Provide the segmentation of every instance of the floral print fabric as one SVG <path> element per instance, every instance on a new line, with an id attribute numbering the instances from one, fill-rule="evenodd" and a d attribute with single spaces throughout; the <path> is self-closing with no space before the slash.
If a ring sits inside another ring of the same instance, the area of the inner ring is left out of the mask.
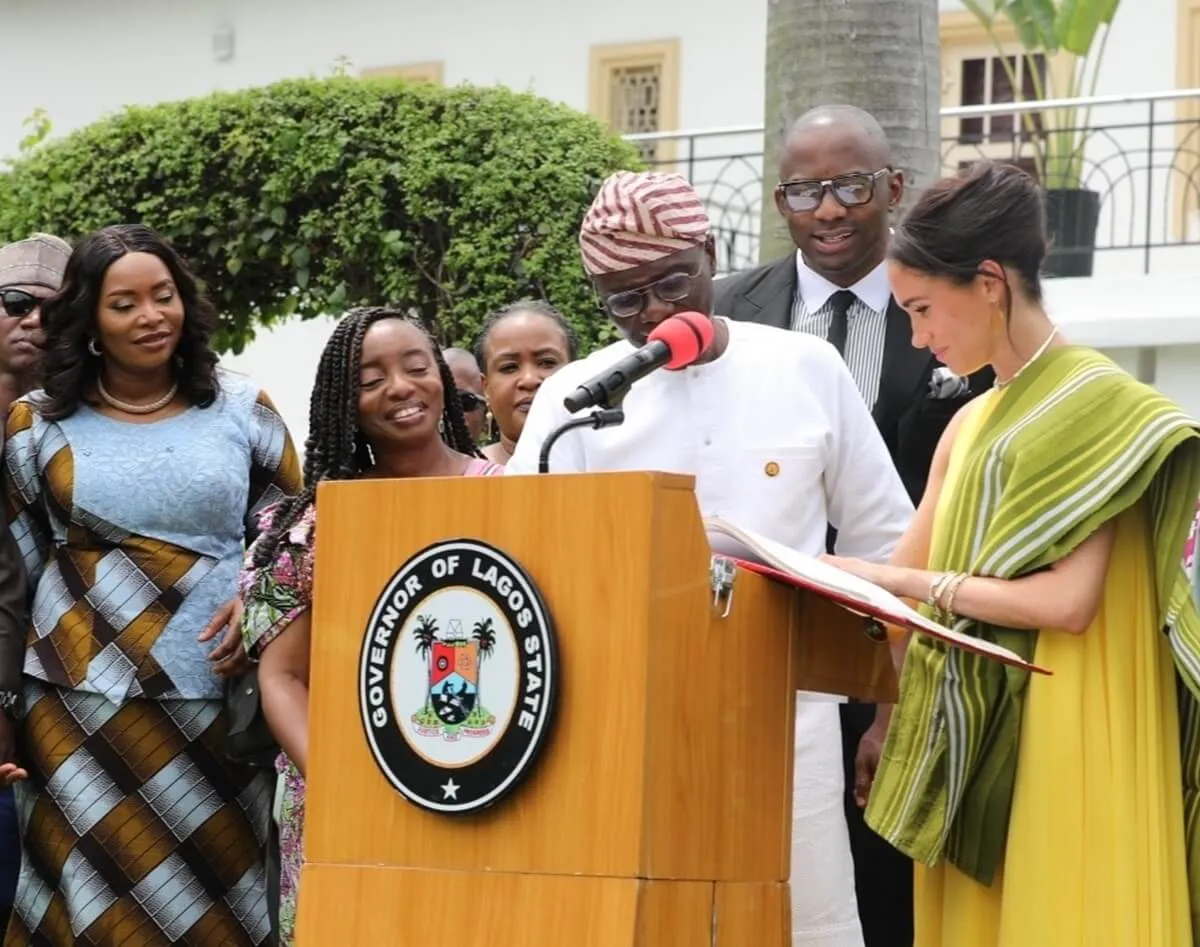
<path id="1" fill-rule="evenodd" d="M 241 629 L 247 653 L 254 659 L 260 658 L 262 649 L 311 606 L 313 574 L 312 544 L 315 521 L 315 509 L 311 504 L 284 538 L 273 561 L 261 569 L 253 567 L 253 545 L 247 552 L 239 583 L 244 609 Z M 281 752 L 274 766 L 281 779 L 281 800 L 277 818 L 279 828 L 280 866 L 279 947 L 290 947 L 294 942 L 297 891 L 302 860 L 302 830 L 304 814 L 304 779 L 287 756 Z M 264 511 L 260 519 L 260 535 L 270 528 L 277 506 Z"/>

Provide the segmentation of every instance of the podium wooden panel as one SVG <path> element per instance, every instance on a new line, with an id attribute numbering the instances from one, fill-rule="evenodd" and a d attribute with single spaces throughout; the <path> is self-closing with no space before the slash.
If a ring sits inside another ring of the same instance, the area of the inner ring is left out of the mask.
<path id="1" fill-rule="evenodd" d="M 447 936 L 459 947 L 583 947 L 685 947 L 711 944 L 714 922 L 723 946 L 790 944 L 787 878 L 789 873 L 794 695 L 797 688 L 888 699 L 895 690 L 887 646 L 868 640 L 858 619 L 749 572 L 737 574 L 729 616 L 714 608 L 709 581 L 709 551 L 689 477 L 644 473 L 332 483 L 319 488 L 310 703 L 310 764 L 298 928 L 299 947 L 323 947 L 333 943 L 419 945 Z M 438 815 L 413 806 L 389 785 L 370 755 L 360 722 L 356 681 L 362 636 L 377 597 L 401 563 L 433 541 L 471 537 L 497 546 L 528 570 L 554 617 L 560 652 L 560 692 L 553 733 L 529 779 L 493 808 L 473 815 Z"/>

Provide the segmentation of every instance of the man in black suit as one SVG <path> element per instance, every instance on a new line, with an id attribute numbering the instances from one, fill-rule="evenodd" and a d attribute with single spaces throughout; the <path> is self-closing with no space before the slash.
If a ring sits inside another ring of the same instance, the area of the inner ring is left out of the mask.
<path id="1" fill-rule="evenodd" d="M 716 282 L 714 312 L 733 318 L 822 335 L 838 348 L 876 421 L 914 506 L 923 494 L 936 444 L 954 412 L 993 383 L 988 368 L 963 380 L 951 375 L 928 351 L 912 347 L 910 321 L 891 295 L 885 259 L 889 235 L 889 217 L 903 196 L 903 173 L 893 168 L 887 138 L 876 120 L 863 110 L 848 106 L 825 106 L 810 111 L 793 125 L 781 153 L 776 205 L 785 220 L 798 251 L 772 263 Z M 843 748 L 846 777 L 845 807 L 855 865 L 857 898 L 866 947 L 912 947 L 913 927 L 911 862 L 867 828 L 861 816 L 892 708 L 851 702 L 842 705 Z"/>

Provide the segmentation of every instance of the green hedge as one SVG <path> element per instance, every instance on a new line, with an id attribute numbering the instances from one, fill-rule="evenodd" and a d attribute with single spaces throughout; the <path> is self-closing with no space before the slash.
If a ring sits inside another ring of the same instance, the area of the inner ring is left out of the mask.
<path id="1" fill-rule="evenodd" d="M 72 239 L 106 224 L 141 220 L 163 232 L 184 253 L 224 313 L 218 345 L 240 352 L 256 328 L 292 316 L 336 315 L 351 305 L 389 303 L 413 306 L 446 344 L 467 342 L 490 310 L 525 295 L 547 298 L 569 315 L 588 348 L 614 338 L 584 277 L 578 256 L 577 228 L 600 180 L 615 169 L 641 167 L 636 152 L 594 119 L 538 97 L 501 88 L 442 87 L 393 79 L 362 80 L 341 76 L 323 80 L 288 80 L 267 87 L 127 110 L 24 154 L 0 178 L 0 240 L 12 240 L 39 229 Z"/>

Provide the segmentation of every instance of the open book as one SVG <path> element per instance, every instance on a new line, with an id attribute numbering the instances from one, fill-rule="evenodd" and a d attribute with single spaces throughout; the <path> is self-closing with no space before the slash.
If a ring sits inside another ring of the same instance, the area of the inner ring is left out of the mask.
<path id="1" fill-rule="evenodd" d="M 800 553 L 774 541 L 717 517 L 704 519 L 705 528 L 714 554 L 729 557 L 743 567 L 822 596 L 854 613 L 925 634 L 955 647 L 993 659 L 1005 664 L 1045 674 L 1050 672 L 1026 661 L 1010 650 L 993 643 L 954 631 L 926 617 L 883 588 L 817 558 Z"/>

